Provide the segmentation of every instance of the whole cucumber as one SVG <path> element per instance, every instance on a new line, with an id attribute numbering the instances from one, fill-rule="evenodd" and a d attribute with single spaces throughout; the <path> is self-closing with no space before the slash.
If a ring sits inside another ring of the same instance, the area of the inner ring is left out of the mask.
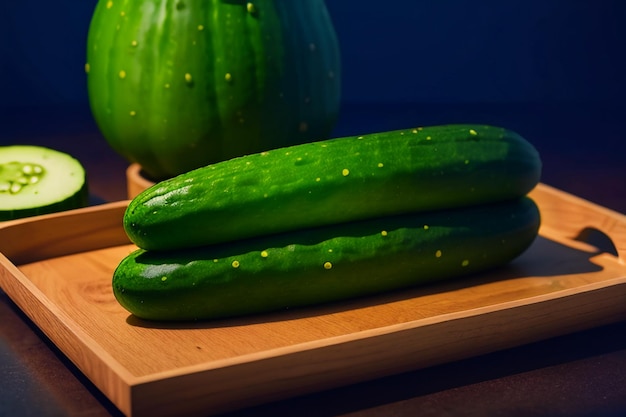
<path id="1" fill-rule="evenodd" d="M 202 320 L 244 315 L 330 302 L 403 288 L 442 279 L 458 277 L 506 264 L 527 249 L 537 235 L 540 219 L 538 208 L 529 197 L 509 201 L 466 208 L 379 218 L 311 229 L 179 251 L 147 251 L 140 249 L 123 259 L 114 273 L 113 290 L 118 302 L 137 317 L 153 320 Z"/>
<path id="2" fill-rule="evenodd" d="M 207 164 L 266 149 L 328 138 L 336 122 L 340 106 L 341 66 L 339 43 L 324 0 L 265 0 L 257 2 L 237 0 L 92 0 L 95 7 L 88 31 L 86 72 L 89 102 L 96 123 L 110 146 L 127 160 L 139 163 L 145 175 L 154 180 L 165 179 Z"/>
<path id="3" fill-rule="evenodd" d="M 200 168 L 156 184 L 133 199 L 124 215 L 124 227 L 131 240 L 139 247 L 151 250 L 165 250 L 199 246 L 306 228 L 410 212 L 453 208 L 508 200 L 525 195 L 538 183 L 541 171 L 541 161 L 535 148 L 517 133 L 502 128 L 480 125 L 449 125 L 412 129 L 335 139 L 292 146 L 237 158 Z"/>

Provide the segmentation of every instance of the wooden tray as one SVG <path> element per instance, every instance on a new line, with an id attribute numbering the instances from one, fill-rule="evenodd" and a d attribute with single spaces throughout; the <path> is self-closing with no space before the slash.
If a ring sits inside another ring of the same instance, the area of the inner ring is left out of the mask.
<path id="1" fill-rule="evenodd" d="M 542 184 L 531 193 L 541 208 L 543 220 L 540 237 L 526 253 L 506 268 L 471 278 L 342 303 L 233 320 L 225 320 L 180 326 L 151 324 L 132 317 L 116 303 L 110 288 L 111 275 L 119 260 L 134 248 L 127 240 L 120 222 L 127 202 L 118 202 L 69 212 L 3 223 L 0 227 L 0 286 L 61 350 L 122 412 L 129 416 L 208 415 L 447 362 L 626 319 L 626 217 Z"/>

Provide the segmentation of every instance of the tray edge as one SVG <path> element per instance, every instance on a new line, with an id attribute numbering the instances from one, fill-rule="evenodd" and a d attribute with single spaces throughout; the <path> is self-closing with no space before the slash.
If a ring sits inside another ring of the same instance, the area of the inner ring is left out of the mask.
<path id="1" fill-rule="evenodd" d="M 42 244 L 36 245 L 34 256 L 30 247 L 16 249 L 0 244 L 0 288 L 7 288 L 10 280 L 17 278 L 19 286 L 12 286 L 5 292 L 55 344 L 67 347 L 80 342 L 95 360 L 90 366 L 102 366 L 105 372 L 95 375 L 108 375 L 106 383 L 93 380 L 94 371 L 88 366 L 92 359 L 88 360 L 78 349 L 62 350 L 64 354 L 102 390 L 121 411 L 128 415 L 141 415 L 146 406 L 142 402 L 142 393 L 162 387 L 183 377 L 189 378 L 189 372 L 206 377 L 206 372 L 215 372 L 215 366 L 211 369 L 185 369 L 184 375 L 178 372 L 154 374 L 144 378 L 132 376 L 105 352 L 103 356 L 98 358 L 99 346 L 78 328 L 65 324 L 74 321 L 68 317 L 66 322 L 58 324 L 62 335 L 51 334 L 51 325 L 55 320 L 54 313 L 61 315 L 47 297 L 31 284 L 29 279 L 22 274 L 14 264 L 30 262 L 82 251 L 97 249 L 129 243 L 121 227 L 121 215 L 129 201 L 119 201 L 89 208 L 13 221 L 0 225 L 0 237 L 43 223 L 50 224 L 62 231 L 62 237 L 70 242 L 51 251 L 41 251 Z M 592 226 L 608 233 L 611 238 L 615 239 L 619 254 L 618 261 L 624 263 L 626 216 L 541 183 L 530 195 L 538 200 L 539 205 L 569 202 L 581 210 L 589 210 L 595 214 Z M 409 322 L 375 329 L 374 334 L 354 334 L 341 336 L 338 340 L 325 339 L 321 345 L 316 340 L 305 352 L 332 353 L 335 349 L 365 340 L 371 341 L 373 336 L 382 342 L 387 338 L 424 328 L 424 323 Z M 68 219 L 76 220 L 77 216 L 89 224 L 89 220 L 101 215 L 106 212 L 107 224 L 115 230 L 103 241 L 94 241 L 86 236 L 96 233 L 101 227 L 85 227 L 77 237 L 76 231 L 66 227 Z M 298 352 L 293 346 L 286 350 L 269 351 L 267 357 L 261 358 L 257 356 L 246 358 L 240 363 L 222 363 L 218 369 L 240 367 L 250 363 L 250 359 L 255 359 L 257 363 L 270 363 L 277 358 L 302 354 L 302 345 L 298 345 Z M 622 289 L 624 282 L 620 279 L 600 288 L 589 288 L 567 295 L 566 299 L 585 293 L 616 287 Z M 470 314 L 468 310 L 461 317 L 441 319 L 436 323 L 431 323 L 425 326 L 431 328 L 437 324 L 472 319 L 480 315 Z M 537 300 L 530 299 L 518 306 L 501 306 L 490 314 L 535 305 Z M 35 300 L 37 314 L 30 313 L 23 303 L 28 299 Z M 542 303 L 558 302 L 563 299 L 563 294 L 554 294 Z M 555 230 L 567 239 L 575 239 L 572 230 Z M 599 321 L 594 321 L 579 330 L 598 325 Z M 151 410 L 151 415 L 157 415 L 157 410 Z M 388 374 L 397 373 L 391 369 Z M 31 252 L 25 257 L 24 252 Z M 408 327 L 400 329 L 395 326 Z"/>

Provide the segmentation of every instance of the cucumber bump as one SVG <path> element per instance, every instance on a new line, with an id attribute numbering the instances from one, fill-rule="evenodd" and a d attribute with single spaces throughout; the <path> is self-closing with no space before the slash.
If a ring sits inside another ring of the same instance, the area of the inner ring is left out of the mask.
<path id="1" fill-rule="evenodd" d="M 10 220 L 83 207 L 88 204 L 88 187 L 84 168 L 79 161 L 68 154 L 41 146 L 27 145 L 0 146 L 0 221 Z"/>

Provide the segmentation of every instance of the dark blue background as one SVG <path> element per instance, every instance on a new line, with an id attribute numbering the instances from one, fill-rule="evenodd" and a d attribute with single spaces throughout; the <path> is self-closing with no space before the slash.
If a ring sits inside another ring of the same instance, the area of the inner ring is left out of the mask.
<path id="1" fill-rule="evenodd" d="M 430 103 L 606 101 L 620 102 L 626 91 L 626 0 L 395 0 L 386 2 L 361 0 L 328 0 L 327 4 L 339 35 L 343 53 L 343 97 L 346 102 L 409 102 Z M 0 1 L 0 106 L 58 105 L 87 102 L 83 69 L 85 58 L 85 40 L 90 19 L 96 0 Z"/>
<path id="2" fill-rule="evenodd" d="M 484 123 L 503 126 L 519 132 L 538 148 L 544 162 L 542 181 L 626 213 L 626 168 L 622 167 L 626 150 L 626 105 L 626 0 L 390 0 L 386 2 L 362 0 L 326 0 L 338 34 L 343 56 L 343 105 L 334 137 L 411 127 L 451 123 Z M 63 150 L 85 160 L 112 153 L 93 122 L 88 105 L 84 69 L 87 31 L 96 0 L 50 0 L 0 1 L 0 144 L 31 142 Z M 91 169 L 94 177 L 101 175 L 123 176 L 127 161 L 108 162 Z"/>

